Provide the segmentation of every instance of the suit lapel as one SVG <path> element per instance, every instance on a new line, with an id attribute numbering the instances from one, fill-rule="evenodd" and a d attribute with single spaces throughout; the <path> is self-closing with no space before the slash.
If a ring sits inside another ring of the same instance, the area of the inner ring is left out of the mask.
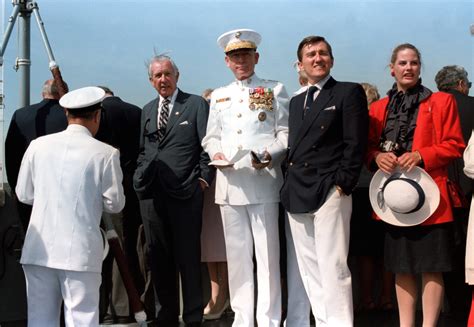
<path id="1" fill-rule="evenodd" d="M 158 129 L 157 124 L 157 120 L 159 104 L 159 98 L 158 96 L 150 106 L 149 112 L 147 113 L 149 121 L 148 126 L 146 126 L 148 133 L 156 132 Z"/>
<path id="2" fill-rule="evenodd" d="M 186 109 L 186 103 L 184 93 L 182 92 L 178 89 L 178 93 L 174 105 L 173 103 L 173 108 L 168 119 L 168 122 L 165 135 L 164 135 L 163 139 L 165 139 L 170 132 L 171 130 L 182 115 Z"/>
<path id="3" fill-rule="evenodd" d="M 306 135 L 308 131 L 321 112 L 332 98 L 332 88 L 335 84 L 335 80 L 331 77 L 326 83 L 311 106 L 309 110 L 296 131 L 296 136 L 293 144 L 290 150 L 289 157 L 291 157 L 300 143 L 302 138 Z M 303 115 L 298 112 L 298 115 L 297 119 Z M 299 110 L 303 111 L 303 105 L 301 105 Z"/>
<path id="4" fill-rule="evenodd" d="M 296 145 L 295 141 L 299 131 L 303 123 L 303 109 L 305 97 L 305 92 L 300 95 L 296 96 L 292 101 L 291 106 L 291 116 L 289 124 L 289 129 L 296 132 L 290 134 L 289 139 L 290 153 L 292 148 Z"/>

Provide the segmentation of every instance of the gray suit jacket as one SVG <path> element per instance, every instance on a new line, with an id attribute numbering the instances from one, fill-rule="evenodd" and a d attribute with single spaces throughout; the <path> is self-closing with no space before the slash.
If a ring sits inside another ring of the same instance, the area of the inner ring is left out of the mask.
<path id="1" fill-rule="evenodd" d="M 165 134 L 162 140 L 158 143 L 157 115 L 159 103 L 159 97 L 151 101 L 143 108 L 141 120 L 140 149 L 137 164 L 137 168 L 134 175 L 134 187 L 140 199 L 153 198 L 157 189 L 165 190 L 169 196 L 180 199 L 186 199 L 192 196 L 201 178 L 211 184 L 215 171 L 208 164 L 210 160 L 208 156 L 201 147 L 201 141 L 205 134 L 209 111 L 209 104 L 201 97 L 196 95 L 188 94 L 179 90 L 169 118 Z"/>

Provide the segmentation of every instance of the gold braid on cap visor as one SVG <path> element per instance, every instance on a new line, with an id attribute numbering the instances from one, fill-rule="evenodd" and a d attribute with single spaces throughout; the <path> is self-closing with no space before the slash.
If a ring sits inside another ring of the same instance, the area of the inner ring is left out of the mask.
<path id="1" fill-rule="evenodd" d="M 225 53 L 229 53 L 228 52 L 240 49 L 256 49 L 257 47 L 255 43 L 251 41 L 242 41 L 238 42 L 235 42 L 227 45 L 225 49 Z"/>

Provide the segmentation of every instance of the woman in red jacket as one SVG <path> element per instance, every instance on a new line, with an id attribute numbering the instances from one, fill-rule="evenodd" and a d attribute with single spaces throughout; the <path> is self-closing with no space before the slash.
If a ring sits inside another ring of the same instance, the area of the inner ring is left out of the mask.
<path id="1" fill-rule="evenodd" d="M 391 75 L 395 78 L 395 84 L 386 97 L 372 104 L 369 113 L 370 120 L 368 154 L 368 165 L 374 169 L 378 168 L 390 175 L 398 165 L 401 169 L 411 170 L 415 165 L 425 169 L 435 181 L 440 191 L 440 204 L 436 211 L 421 225 L 409 227 L 388 226 L 385 241 L 385 261 L 386 269 L 396 274 L 396 291 L 399 310 L 400 326 L 414 326 L 417 296 L 416 274 L 422 274 L 422 292 L 423 326 L 436 326 L 441 307 L 444 290 L 442 273 L 452 270 L 453 230 L 452 224 L 453 218 L 447 187 L 447 166 L 455 158 L 460 157 L 465 146 L 463 140 L 455 100 L 451 95 L 441 92 L 433 93 L 421 84 L 420 74 L 421 66 L 421 55 L 417 48 L 410 44 L 402 44 L 393 49 L 390 66 Z"/>

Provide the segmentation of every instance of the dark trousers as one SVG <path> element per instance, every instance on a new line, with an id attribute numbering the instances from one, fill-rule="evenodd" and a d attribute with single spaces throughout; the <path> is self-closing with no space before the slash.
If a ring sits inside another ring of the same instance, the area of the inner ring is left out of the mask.
<path id="1" fill-rule="evenodd" d="M 187 323 L 202 321 L 203 309 L 200 258 L 200 238 L 202 219 L 203 194 L 199 185 L 190 199 L 176 199 L 169 196 L 164 192 L 158 192 L 154 199 L 140 200 L 140 207 L 146 238 L 148 245 L 150 265 L 156 294 L 161 307 L 157 317 L 157 321 L 170 322 L 171 326 L 178 321 L 179 309 L 179 303 L 177 277 L 179 272 L 181 277 L 183 297 L 183 320 Z"/>

